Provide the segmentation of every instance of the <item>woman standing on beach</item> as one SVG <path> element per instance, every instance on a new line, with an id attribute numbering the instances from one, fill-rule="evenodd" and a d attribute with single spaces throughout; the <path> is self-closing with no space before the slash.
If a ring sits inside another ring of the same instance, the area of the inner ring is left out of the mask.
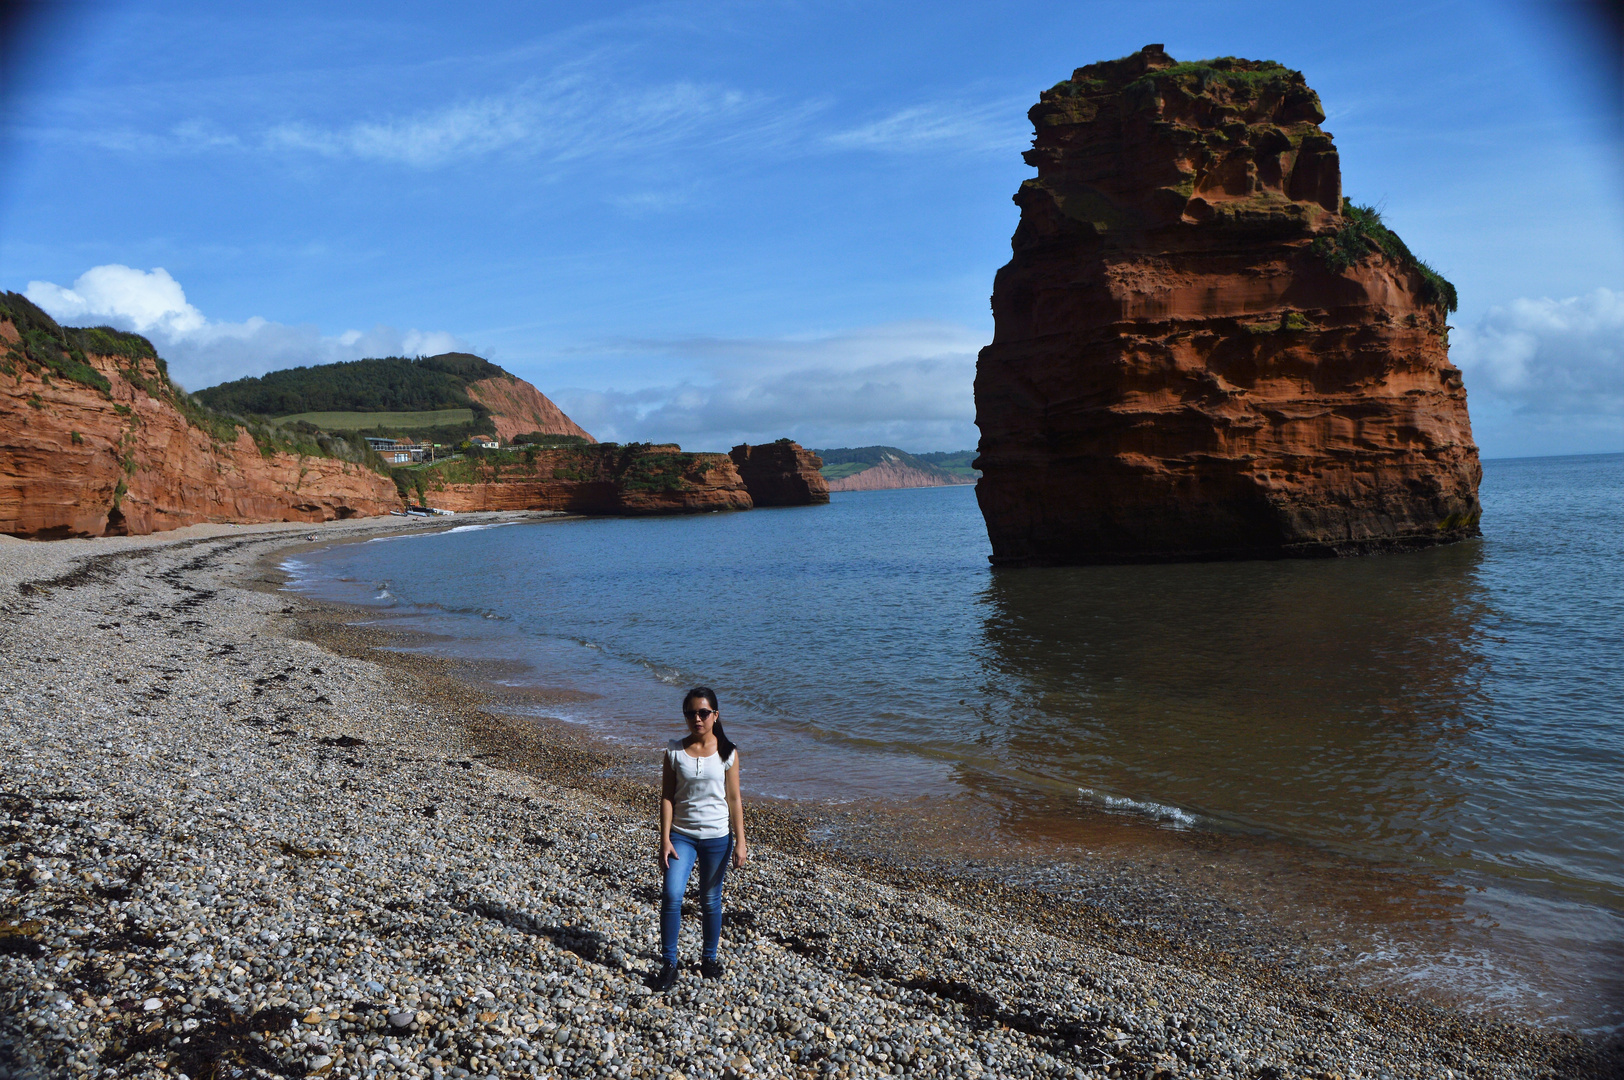
<path id="1" fill-rule="evenodd" d="M 729 858 L 736 868 L 748 860 L 739 783 L 739 753 L 722 729 L 716 692 L 701 685 L 686 693 L 682 708 L 688 731 L 687 738 L 670 740 L 664 754 L 661 802 L 659 860 L 665 877 L 661 913 L 661 940 L 664 963 L 654 982 L 655 990 L 668 991 L 678 978 L 678 944 L 683 894 L 696 863 L 700 872 L 700 904 L 703 932 L 702 976 L 716 979 L 724 971 L 717 957 L 722 921 L 721 892 Z"/>

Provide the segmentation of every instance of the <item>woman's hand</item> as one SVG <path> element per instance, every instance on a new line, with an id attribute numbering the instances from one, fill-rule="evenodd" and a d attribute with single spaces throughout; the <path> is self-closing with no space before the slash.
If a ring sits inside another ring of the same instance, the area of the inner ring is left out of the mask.
<path id="1" fill-rule="evenodd" d="M 749 860 L 747 841 L 741 836 L 737 840 L 733 848 L 732 857 L 732 864 L 735 869 L 741 867 Z"/>
<path id="2" fill-rule="evenodd" d="M 665 870 L 669 868 L 669 863 L 671 859 L 676 858 L 676 853 L 673 846 L 668 837 L 662 837 L 660 845 L 660 850 L 657 857 L 662 869 Z"/>

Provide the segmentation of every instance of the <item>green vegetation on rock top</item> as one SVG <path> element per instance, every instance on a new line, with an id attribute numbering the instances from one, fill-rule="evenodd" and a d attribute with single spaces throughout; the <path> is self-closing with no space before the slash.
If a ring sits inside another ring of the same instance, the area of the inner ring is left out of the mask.
<path id="1" fill-rule="evenodd" d="M 1177 62 L 1168 67 L 1143 72 L 1122 85 L 1104 74 L 1112 69 L 1124 66 L 1138 54 L 1130 54 L 1117 60 L 1089 66 L 1086 70 L 1099 71 L 1102 75 L 1075 77 L 1056 83 L 1048 92 L 1060 96 L 1073 97 L 1110 92 L 1120 87 L 1130 92 L 1152 89 L 1157 84 L 1176 83 L 1203 93 L 1215 82 L 1255 93 L 1270 90 L 1283 92 L 1301 77 L 1299 73 L 1276 61 L 1256 61 L 1230 56 L 1197 61 Z"/>
<path id="2" fill-rule="evenodd" d="M 1252 97 L 1268 92 L 1284 93 L 1300 78 L 1300 74 L 1275 61 L 1252 61 L 1234 57 L 1221 57 L 1209 60 L 1177 63 L 1170 67 L 1148 72 L 1126 86 L 1125 93 L 1148 91 L 1159 85 L 1175 83 L 1198 94 L 1205 93 L 1215 84 L 1246 91 Z"/>
<path id="3" fill-rule="evenodd" d="M 1384 224 L 1379 213 L 1374 207 L 1357 205 L 1344 197 L 1342 213 L 1344 223 L 1333 235 L 1316 240 L 1310 249 L 1331 271 L 1340 273 L 1363 261 L 1378 251 L 1405 267 L 1416 271 L 1423 279 L 1420 298 L 1446 312 L 1457 311 L 1458 299 L 1456 287 L 1424 261 L 1414 255 L 1400 237 Z"/>

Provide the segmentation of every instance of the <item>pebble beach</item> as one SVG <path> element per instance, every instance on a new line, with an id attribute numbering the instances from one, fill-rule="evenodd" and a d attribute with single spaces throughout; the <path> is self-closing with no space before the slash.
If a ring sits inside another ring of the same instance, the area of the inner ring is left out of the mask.
<path id="1" fill-rule="evenodd" d="M 298 547 L 424 527 L 390 519 L 293 526 L 197 527 L 155 537 L 0 544 L 0 1077 L 18 1077 L 654 1077 L 1304 1077 L 1611 1077 L 1623 1074 L 1619 1049 L 1559 1028 L 1489 1020 L 1213 956 L 1192 958 L 1081 910 L 1068 919 L 1016 888 L 860 864 L 812 841 L 817 808 L 750 807 L 751 864 L 728 877 L 722 979 L 698 978 L 697 919 L 684 920 L 684 976 L 668 995 L 647 989 L 658 961 L 656 790 L 626 767 L 625 752 L 589 743 L 582 734 L 505 715 L 485 691 L 422 654 L 379 651 L 389 640 L 355 613 L 280 593 L 277 559 Z"/>

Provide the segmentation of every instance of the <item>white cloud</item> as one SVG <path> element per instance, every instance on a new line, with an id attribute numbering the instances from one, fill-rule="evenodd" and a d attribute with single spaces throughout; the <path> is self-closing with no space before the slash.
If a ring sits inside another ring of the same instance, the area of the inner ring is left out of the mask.
<path id="1" fill-rule="evenodd" d="M 1489 310 L 1474 328 L 1455 331 L 1451 353 L 1465 374 L 1469 390 L 1501 400 L 1523 415 L 1624 415 L 1624 294 L 1601 287 L 1586 295 L 1559 300 L 1523 298 Z"/>
<path id="2" fill-rule="evenodd" d="M 60 322 L 71 325 L 105 324 L 146 335 L 169 364 L 172 376 L 189 390 L 289 367 L 389 355 L 426 355 L 468 349 L 466 344 L 444 331 L 397 330 L 380 324 L 367 331 L 349 330 L 336 336 L 325 336 L 314 325 L 286 325 L 255 316 L 241 323 L 212 321 L 186 300 L 182 287 L 163 267 L 144 272 L 117 263 L 91 268 L 68 288 L 47 281 L 30 281 L 24 294 Z"/>
<path id="3" fill-rule="evenodd" d="M 571 416 L 601 439 L 617 441 L 677 441 L 689 449 L 720 450 L 741 442 L 763 442 L 787 435 L 808 446 L 892 444 L 914 451 L 973 448 L 977 438 L 972 391 L 976 353 L 985 337 L 968 327 L 938 322 L 909 322 L 817 337 L 777 339 L 690 339 L 685 341 L 621 343 L 614 350 L 665 354 L 701 372 L 696 378 L 628 391 L 564 390 L 551 394 Z"/>
<path id="4" fill-rule="evenodd" d="M 76 280 L 72 289 L 41 281 L 30 281 L 26 291 L 27 297 L 59 321 L 76 322 L 88 319 L 118 318 L 130 329 L 143 334 L 158 333 L 171 336 L 195 333 L 207 325 L 201 312 L 186 301 L 181 285 L 162 267 L 146 273 L 117 263 L 92 268 Z"/>

